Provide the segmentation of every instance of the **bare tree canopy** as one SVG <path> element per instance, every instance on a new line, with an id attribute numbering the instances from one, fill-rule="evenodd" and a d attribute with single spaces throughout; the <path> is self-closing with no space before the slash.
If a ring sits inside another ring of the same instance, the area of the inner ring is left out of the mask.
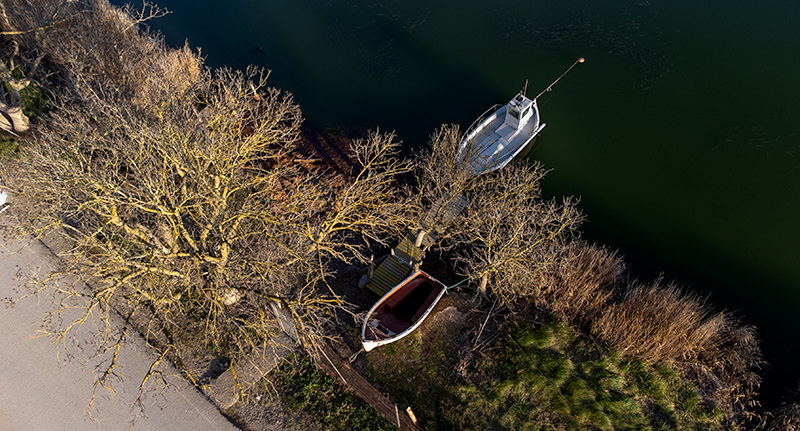
<path id="1" fill-rule="evenodd" d="M 8 36 L 20 39 L 19 47 L 46 52 L 43 60 L 60 73 L 57 97 L 33 140 L 25 145 L 25 159 L 4 162 L 3 175 L 15 194 L 14 212 L 29 215 L 31 233 L 64 232 L 72 243 L 66 273 L 77 274 L 93 288 L 89 294 L 61 284 L 58 288 L 72 298 L 82 298 L 83 315 L 53 331 L 61 340 L 86 321 L 98 318 L 107 322 L 112 309 L 123 311 L 147 338 L 180 365 L 182 345 L 177 340 L 189 337 L 233 360 L 273 338 L 279 330 L 269 304 L 276 300 L 289 310 L 299 335 L 309 342 L 332 333 L 323 329 L 337 311 L 349 307 L 328 284 L 333 264 L 367 260 L 369 247 L 406 228 L 406 209 L 395 179 L 410 169 L 397 158 L 398 141 L 390 134 L 373 133 L 352 143 L 353 171 L 344 175 L 306 168 L 293 151 L 303 116 L 290 95 L 267 86 L 268 72 L 253 67 L 245 71 L 207 70 L 198 54 L 186 49 L 169 49 L 160 41 L 139 33 L 130 19 L 103 1 L 57 7 L 53 13 L 79 14 L 70 44 L 55 44 L 53 40 L 63 29 L 58 25 Z M 11 9 L 24 17 L 15 29 L 43 22 L 16 5 L 1 11 L 12 22 Z"/>

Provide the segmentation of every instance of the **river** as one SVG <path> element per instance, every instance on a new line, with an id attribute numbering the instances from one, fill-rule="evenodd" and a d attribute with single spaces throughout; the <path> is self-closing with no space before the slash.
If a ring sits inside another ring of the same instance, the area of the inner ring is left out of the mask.
<path id="1" fill-rule="evenodd" d="M 745 324 L 756 325 L 770 367 L 764 371 L 764 391 L 774 398 L 796 388 L 800 374 L 800 323 L 794 311 L 800 307 L 800 73 L 800 3 L 790 0 L 740 1 L 567 0 L 562 2 L 463 0 L 459 2 L 340 0 L 228 1 L 224 3 L 202 0 L 158 0 L 173 13 L 150 23 L 173 45 L 200 46 L 209 66 L 243 68 L 250 64 L 271 68 L 271 84 L 294 94 L 309 122 L 317 126 L 395 130 L 410 151 L 426 142 L 430 133 L 443 122 L 467 126 L 491 104 L 507 102 L 529 79 L 529 95 L 537 94 L 580 56 L 587 59 L 538 100 L 546 126 L 531 155 L 552 170 L 545 181 L 545 192 L 550 196 L 577 195 L 589 220 L 583 227 L 587 237 L 621 251 L 636 276 L 649 281 L 662 274 L 704 297 L 718 309 L 734 311 Z"/>

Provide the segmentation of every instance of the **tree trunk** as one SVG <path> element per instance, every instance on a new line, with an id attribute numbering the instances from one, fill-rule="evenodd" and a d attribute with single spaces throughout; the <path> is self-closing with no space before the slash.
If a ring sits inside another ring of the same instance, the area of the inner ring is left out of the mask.
<path id="1" fill-rule="evenodd" d="M 485 295 L 487 294 L 488 274 L 484 274 L 481 278 L 479 289 L 480 292 Z"/>
<path id="2" fill-rule="evenodd" d="M 6 67 L 5 60 L 0 63 L 0 84 L 4 84 L 0 89 L 0 124 L 0 129 L 15 135 L 25 134 L 30 130 L 29 119 L 23 112 L 21 108 L 21 91 L 29 86 L 33 81 L 33 77 L 37 69 L 45 54 L 42 52 L 34 59 L 27 74 L 24 78 L 14 78 L 13 71 L 15 67 L 14 57 L 19 53 L 19 46 L 15 43 L 15 50 L 9 60 L 10 66 Z"/>
<path id="3" fill-rule="evenodd" d="M 0 128 L 15 135 L 24 134 L 29 131 L 29 118 L 22 112 L 21 103 L 20 90 L 25 88 L 29 82 L 23 84 L 15 80 L 7 82 L 10 93 L 10 103 L 5 103 L 4 98 L 0 98 L 0 112 L 2 112 L 2 116 L 0 116 Z"/>
<path id="4" fill-rule="evenodd" d="M 415 247 L 420 248 L 426 234 L 426 230 L 420 229 L 417 234 L 414 245 Z"/>

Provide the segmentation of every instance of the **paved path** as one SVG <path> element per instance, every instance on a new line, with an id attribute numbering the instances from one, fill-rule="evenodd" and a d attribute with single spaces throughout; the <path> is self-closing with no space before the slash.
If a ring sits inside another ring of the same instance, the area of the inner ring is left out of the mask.
<path id="1" fill-rule="evenodd" d="M 57 349 L 50 338 L 32 338 L 41 327 L 41 319 L 50 308 L 51 297 L 25 297 L 25 281 L 32 270 L 44 276 L 57 267 L 56 257 L 38 241 L 10 241 L 0 237 L 0 431 L 31 430 L 236 430 L 205 397 L 179 375 L 173 367 L 161 366 L 170 386 L 146 389 L 141 406 L 135 406 L 140 384 L 155 356 L 140 336 L 130 336 L 120 351 L 121 371 L 127 378 L 114 381 L 115 394 L 100 388 L 92 410 L 87 413 L 86 408 L 91 397 L 95 379 L 94 370 L 99 361 L 92 355 L 90 331 L 80 331 L 77 345 L 71 345 L 57 357 Z"/>

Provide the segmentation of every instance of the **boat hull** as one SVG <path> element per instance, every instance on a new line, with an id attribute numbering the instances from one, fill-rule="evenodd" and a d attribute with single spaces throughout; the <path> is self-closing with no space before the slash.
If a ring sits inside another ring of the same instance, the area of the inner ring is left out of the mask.
<path id="1" fill-rule="evenodd" d="M 423 271 L 417 270 L 382 297 L 368 312 L 362 326 L 362 344 L 365 350 L 369 351 L 379 346 L 391 343 L 403 338 L 418 328 L 431 312 L 446 291 L 446 286 Z"/>

